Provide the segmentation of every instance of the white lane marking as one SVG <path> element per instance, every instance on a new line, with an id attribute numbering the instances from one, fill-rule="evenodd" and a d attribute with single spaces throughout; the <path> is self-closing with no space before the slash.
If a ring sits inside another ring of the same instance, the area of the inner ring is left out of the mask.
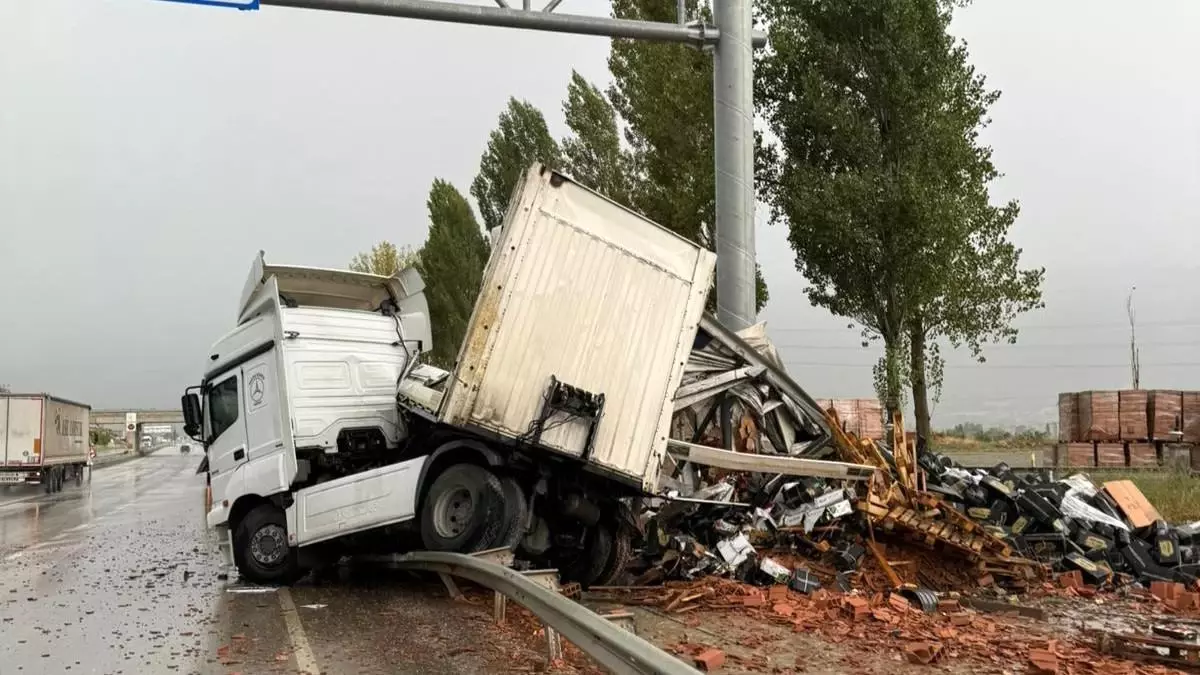
<path id="1" fill-rule="evenodd" d="M 240 594 L 268 594 L 278 592 L 278 589 L 271 587 L 233 587 L 225 589 L 227 593 Z"/>
<path id="2" fill-rule="evenodd" d="M 322 672 L 317 665 L 315 658 L 304 632 L 300 618 L 290 592 L 286 587 L 281 587 L 278 594 L 283 615 L 296 662 L 296 666 L 299 671 L 311 675 L 318 675 Z"/>
<path id="3" fill-rule="evenodd" d="M 87 523 L 84 523 L 76 526 L 69 529 L 68 532 L 73 532 L 82 530 L 88 528 L 93 524 L 90 522 Z"/>
<path id="4" fill-rule="evenodd" d="M 27 553 L 51 553 L 78 548 L 82 543 L 78 541 L 64 541 L 60 542 L 44 542 L 29 546 L 20 551 L 8 554 L 4 558 L 5 562 L 11 561 L 24 556 Z"/>
<path id="5" fill-rule="evenodd" d="M 67 546 L 75 545 L 81 543 L 81 542 L 77 540 L 71 541 L 48 541 L 42 542 L 26 547 L 25 551 L 44 550 L 48 548 L 57 549 Z"/>

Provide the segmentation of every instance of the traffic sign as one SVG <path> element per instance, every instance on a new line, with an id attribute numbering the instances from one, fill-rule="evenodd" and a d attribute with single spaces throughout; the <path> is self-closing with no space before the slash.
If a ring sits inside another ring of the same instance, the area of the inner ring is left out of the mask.
<path id="1" fill-rule="evenodd" d="M 234 8 L 241 10 L 259 10 L 260 0 L 161 0 L 163 1 L 212 6 Z"/>

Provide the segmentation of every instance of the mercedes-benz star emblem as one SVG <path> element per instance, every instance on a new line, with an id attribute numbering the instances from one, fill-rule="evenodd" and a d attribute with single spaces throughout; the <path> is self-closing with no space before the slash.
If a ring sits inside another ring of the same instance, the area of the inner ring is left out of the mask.
<path id="1" fill-rule="evenodd" d="M 260 373 L 252 376 L 249 382 L 249 387 L 250 397 L 253 403 L 257 405 L 261 403 L 264 397 L 265 391 L 265 377 Z"/>

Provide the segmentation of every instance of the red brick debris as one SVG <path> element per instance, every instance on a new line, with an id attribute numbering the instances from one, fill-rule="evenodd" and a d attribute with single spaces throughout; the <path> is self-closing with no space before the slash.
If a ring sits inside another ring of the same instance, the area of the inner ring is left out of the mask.
<path id="1" fill-rule="evenodd" d="M 1023 672 L 1060 675 L 1160 675 L 1181 672 L 1161 665 L 1135 662 L 1098 652 L 1090 639 L 1046 639 L 1057 626 L 1044 624 L 1035 629 L 1016 615 L 980 613 L 966 607 L 956 598 L 942 598 L 937 613 L 925 614 L 900 594 L 844 594 L 822 589 L 807 596 L 776 585 L 769 590 L 723 578 L 708 578 L 692 582 L 670 582 L 659 588 L 625 588 L 619 600 L 628 604 L 666 607 L 679 597 L 696 598 L 690 609 L 736 614 L 739 624 L 749 620 L 791 626 L 795 632 L 816 635 L 833 644 L 851 646 L 856 654 L 871 652 L 884 655 L 899 654 L 910 664 L 964 668 L 980 673 L 1006 673 Z M 1030 591 L 1030 598 L 1053 596 L 1077 597 L 1073 574 Z M 699 656 L 717 648 L 710 645 L 672 645 L 673 652 L 699 664 Z M 769 666 L 764 657 L 761 669 L 742 662 L 750 671 L 775 673 L 802 672 L 805 664 L 797 663 L 797 670 Z M 1143 594 L 1146 614 L 1169 607 L 1165 601 L 1160 605 L 1150 594 Z M 722 654 L 722 660 L 742 661 L 735 656 Z"/>
<path id="2" fill-rule="evenodd" d="M 725 655 L 723 651 L 714 648 L 710 648 L 703 651 L 694 657 L 694 661 L 697 668 L 705 672 L 714 672 L 720 668 L 725 662 Z"/>

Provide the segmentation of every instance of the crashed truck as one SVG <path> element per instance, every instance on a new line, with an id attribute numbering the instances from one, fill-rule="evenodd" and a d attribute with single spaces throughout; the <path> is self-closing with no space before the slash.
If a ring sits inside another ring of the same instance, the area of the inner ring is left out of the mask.
<path id="1" fill-rule="evenodd" d="M 772 352 L 725 329 L 704 311 L 716 267 L 714 254 L 547 168 L 535 164 L 517 186 L 493 248 L 457 359 L 449 371 L 424 361 L 433 337 L 423 281 L 412 267 L 391 278 L 347 271 L 268 264 L 260 252 L 241 295 L 236 326 L 210 348 L 200 385 L 188 388 L 182 399 L 187 434 L 203 445 L 212 501 L 206 522 L 218 532 L 225 560 L 252 582 L 286 584 L 349 553 L 418 550 L 470 552 L 506 546 L 531 565 L 558 568 L 564 578 L 586 585 L 608 583 L 625 568 L 638 529 L 633 510 L 642 498 L 688 494 L 689 466 L 698 463 L 767 472 L 789 469 L 778 462 L 808 462 L 807 472 L 842 476 L 838 464 L 789 457 L 829 441 L 829 430 L 815 402 L 784 374 Z M 714 424 L 720 394 L 731 394 L 767 422 L 761 435 L 778 459 L 758 467 L 738 453 L 697 444 Z"/>

